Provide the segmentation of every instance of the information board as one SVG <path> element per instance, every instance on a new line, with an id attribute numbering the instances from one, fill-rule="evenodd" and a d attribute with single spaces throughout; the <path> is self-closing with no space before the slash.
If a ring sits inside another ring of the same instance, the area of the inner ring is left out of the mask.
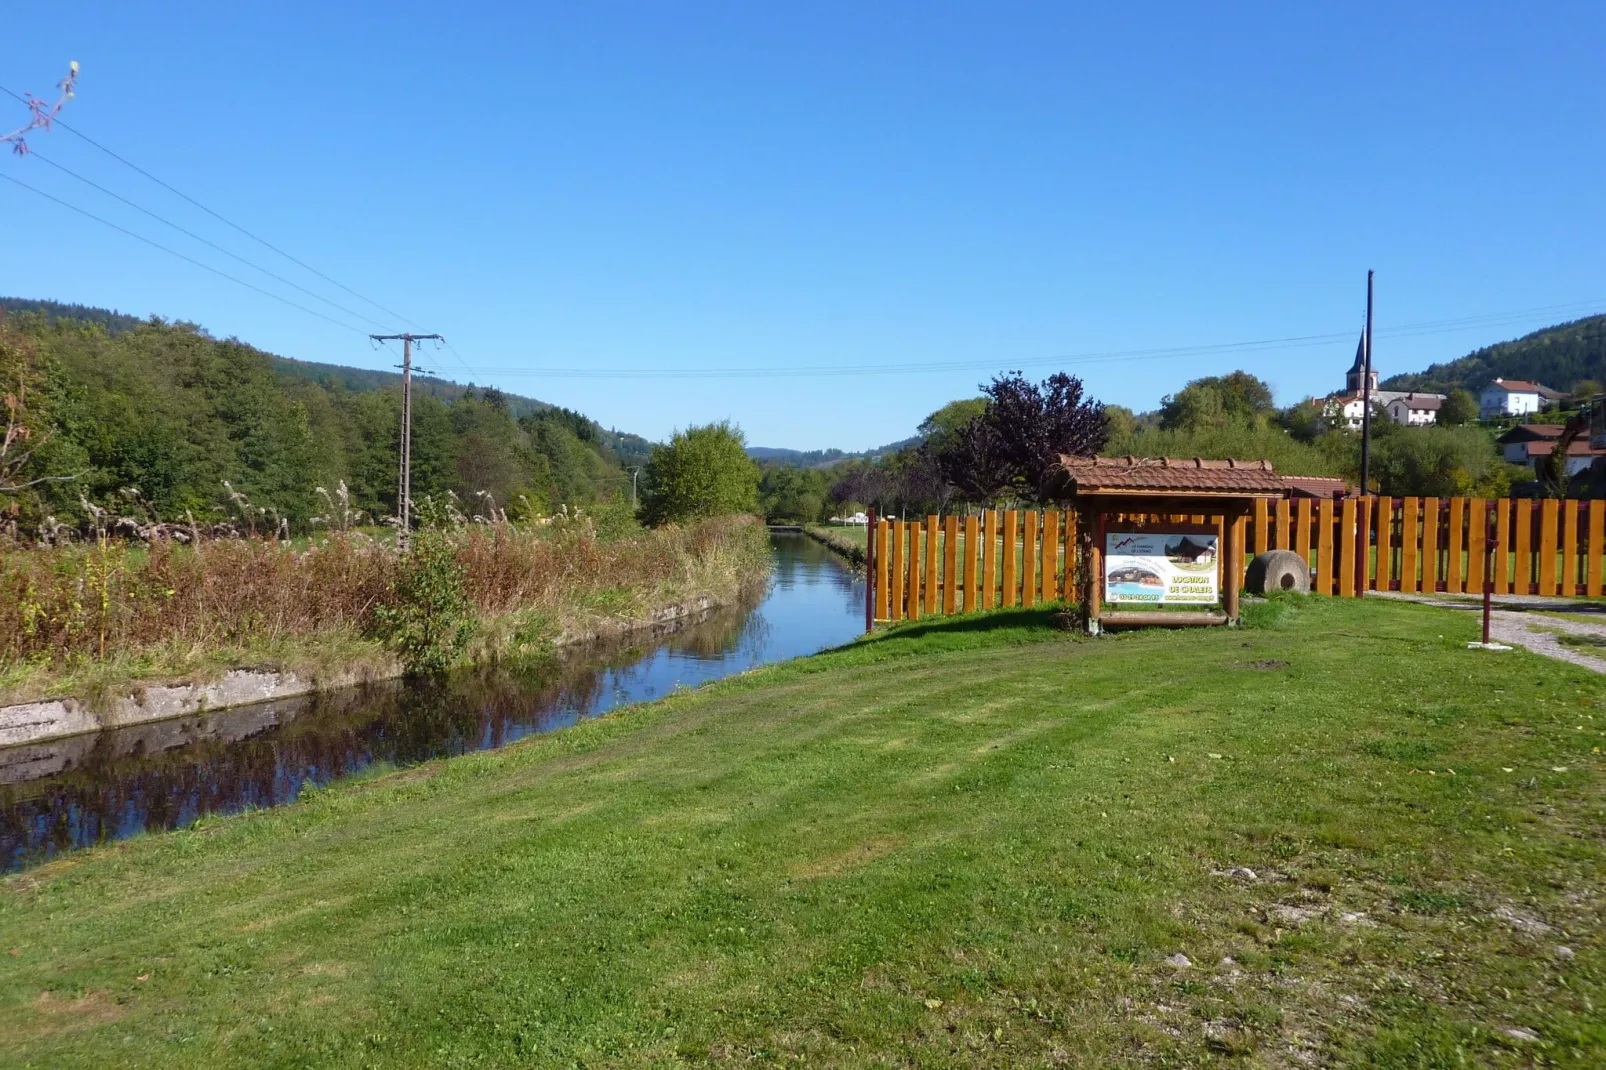
<path id="1" fill-rule="evenodd" d="M 1158 605 L 1189 605 L 1212 604 L 1218 602 L 1217 575 L 1218 536 L 1213 532 L 1107 532 L 1104 565 L 1105 600 L 1112 603 L 1144 603 Z"/>

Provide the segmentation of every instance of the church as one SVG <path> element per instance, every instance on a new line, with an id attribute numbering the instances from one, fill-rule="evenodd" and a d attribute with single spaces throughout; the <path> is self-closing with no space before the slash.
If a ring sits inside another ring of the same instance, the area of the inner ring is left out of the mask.
<path id="1" fill-rule="evenodd" d="M 1438 411 L 1445 399 L 1443 394 L 1382 390 L 1378 389 L 1378 374 L 1375 364 L 1370 373 L 1370 393 L 1374 420 L 1387 419 L 1402 426 L 1429 426 L 1436 422 Z M 1361 429 L 1364 410 L 1364 392 L 1367 385 L 1363 342 L 1357 349 L 1355 359 L 1347 374 L 1344 390 L 1321 400 L 1322 420 L 1326 427 L 1340 427 L 1356 430 Z"/>

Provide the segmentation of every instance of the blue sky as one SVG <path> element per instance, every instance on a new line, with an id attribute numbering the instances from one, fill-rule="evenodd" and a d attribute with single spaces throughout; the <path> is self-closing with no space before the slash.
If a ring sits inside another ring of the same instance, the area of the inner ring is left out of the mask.
<path id="1" fill-rule="evenodd" d="M 253 232 L 456 345 L 429 358 L 438 370 L 577 408 L 609 425 L 659 438 L 678 426 L 730 417 L 760 445 L 865 448 L 906 436 L 924 415 L 1002 369 L 1075 371 L 1099 399 L 1145 409 L 1195 376 L 1244 368 L 1271 381 L 1282 402 L 1340 387 L 1363 316 L 1365 270 L 1379 271 L 1377 362 L 1385 376 L 1606 306 L 1606 158 L 1598 45 L 1606 36 L 1606 4 L 1175 5 L 686 3 L 552 5 L 105 3 L 12 6 L 0 86 L 43 94 L 75 58 L 83 75 L 65 120 Z M 358 332 L 291 310 L 0 181 L 0 291 L 189 319 L 287 356 L 373 367 L 392 363 L 361 336 L 380 327 L 316 304 Z M 264 250 L 60 130 L 32 140 L 41 154 L 396 331 L 406 326 Z M 4 158 L 0 171 L 302 303 L 311 301 L 34 160 Z M 752 378 L 572 377 L 616 370 L 861 368 L 896 366 L 894 373 Z M 1091 361 L 1086 356 L 1312 335 L 1337 337 L 1296 347 Z"/>

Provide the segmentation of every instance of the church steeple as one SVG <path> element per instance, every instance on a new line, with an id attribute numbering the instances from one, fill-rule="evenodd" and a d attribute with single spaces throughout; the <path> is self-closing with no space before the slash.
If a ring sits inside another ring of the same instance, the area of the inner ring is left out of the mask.
<path id="1" fill-rule="evenodd" d="M 1358 395 L 1364 392 L 1365 386 L 1365 371 L 1364 348 L 1365 342 L 1364 335 L 1358 345 L 1354 362 L 1346 377 L 1346 393 L 1353 395 Z M 1373 393 L 1377 391 L 1378 374 L 1374 366 L 1370 376 L 1371 381 L 1370 386 Z"/>

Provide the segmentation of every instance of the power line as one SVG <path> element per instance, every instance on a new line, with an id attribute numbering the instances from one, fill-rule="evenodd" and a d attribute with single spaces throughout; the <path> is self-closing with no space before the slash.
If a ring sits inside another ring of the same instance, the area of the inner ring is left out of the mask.
<path id="1" fill-rule="evenodd" d="M 293 301 L 179 252 L 32 186 L 0 171 L 0 178 L 159 250 L 298 310 L 359 334 L 367 333 L 361 329 Z"/>
<path id="2" fill-rule="evenodd" d="M 273 252 L 399 321 L 417 327 L 416 323 L 343 284 L 260 237 L 181 191 L 56 117 L 52 124 L 65 130 L 160 186 Z M 1 85 L 0 91 L 25 104 L 26 98 Z"/>
<path id="3" fill-rule="evenodd" d="M 72 177 L 185 235 L 243 264 L 332 307 L 373 325 L 382 327 L 387 325 L 362 313 L 344 306 L 240 256 L 210 240 L 187 229 L 48 158 L 32 149 L 28 155 Z"/>
<path id="4" fill-rule="evenodd" d="M 1039 358 L 993 359 L 955 361 L 770 368 L 592 369 L 558 368 L 500 372 L 500 376 L 516 378 L 625 379 L 754 379 L 821 378 L 958 371 L 995 370 L 1004 365 L 1021 368 L 1106 363 L 1119 363 L 1201 356 L 1311 348 L 1353 340 L 1353 330 L 1333 333 L 1237 342 L 1152 349 L 1095 352 Z M 1600 308 L 1601 302 L 1574 303 L 1403 325 L 1376 332 L 1382 337 L 1402 337 L 1444 333 L 1516 320 L 1547 312 Z"/>

